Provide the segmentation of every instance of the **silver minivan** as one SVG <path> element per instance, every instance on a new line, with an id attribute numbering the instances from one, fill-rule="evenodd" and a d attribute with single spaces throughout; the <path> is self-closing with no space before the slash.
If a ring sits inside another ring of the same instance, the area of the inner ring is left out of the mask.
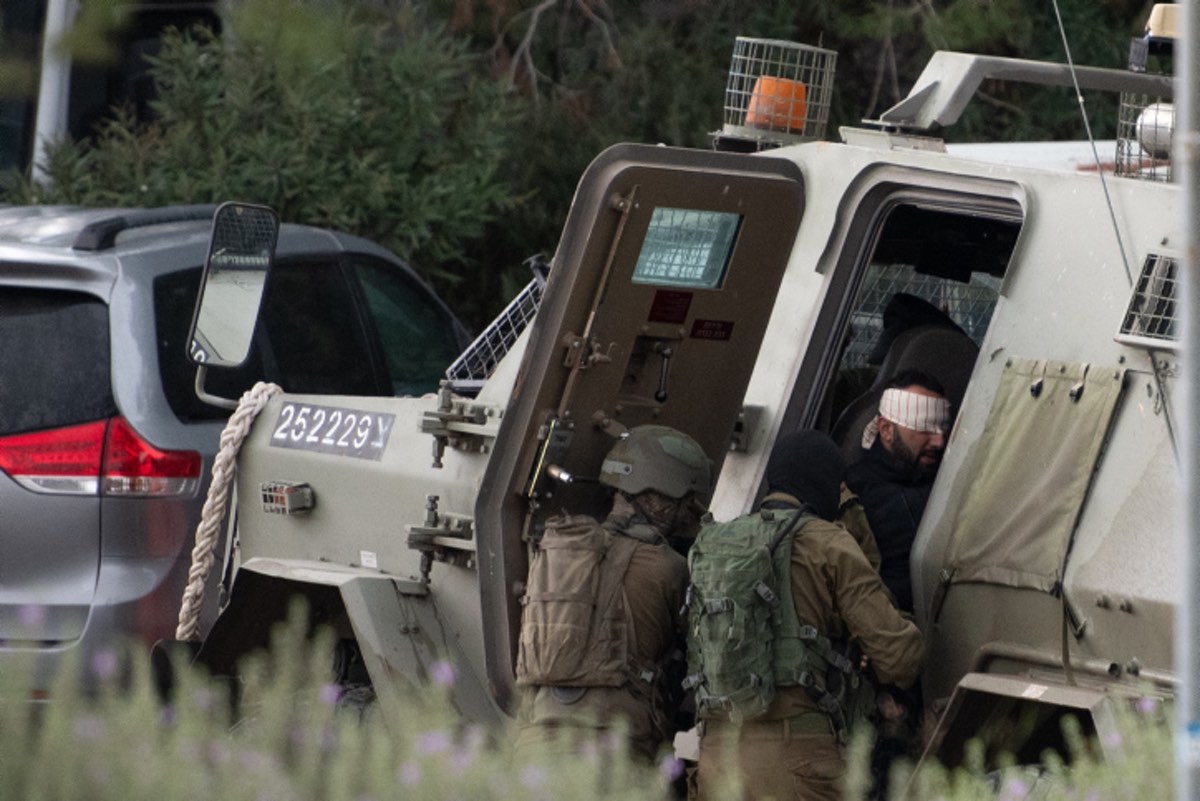
<path id="1" fill-rule="evenodd" d="M 194 536 L 220 434 L 229 412 L 198 399 L 187 338 L 215 207 L 189 206 L 142 210 L 89 210 L 43 207 L 0 207 L 0 671 L 18 655 L 37 664 L 36 693 L 44 689 L 60 657 L 74 650 L 92 668 L 113 664 L 117 645 L 128 637 L 147 645 L 173 635 Z M 238 369 L 209 368 L 205 384 L 209 393 L 234 399 L 260 379 L 274 381 L 290 392 L 362 395 L 408 395 L 434 391 L 448 366 L 470 340 L 464 328 L 414 271 L 392 253 L 364 239 L 317 228 L 283 224 L 250 359 Z"/>

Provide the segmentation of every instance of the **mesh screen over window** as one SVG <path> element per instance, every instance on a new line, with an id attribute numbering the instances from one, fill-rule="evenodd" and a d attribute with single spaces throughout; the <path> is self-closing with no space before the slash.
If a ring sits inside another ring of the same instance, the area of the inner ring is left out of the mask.
<path id="1" fill-rule="evenodd" d="M 653 211 L 632 278 L 634 283 L 713 289 L 721 287 L 741 222 L 741 216 L 733 213 L 662 207 L 657 207 Z"/>

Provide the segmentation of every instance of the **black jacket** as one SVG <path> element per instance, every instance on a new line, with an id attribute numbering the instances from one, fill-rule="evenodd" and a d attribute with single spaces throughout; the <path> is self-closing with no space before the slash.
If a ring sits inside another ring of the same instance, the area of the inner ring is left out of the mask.
<path id="1" fill-rule="evenodd" d="M 878 439 L 860 460 L 849 467 L 846 476 L 847 485 L 861 500 L 880 552 L 881 560 L 880 574 L 885 584 L 894 594 L 898 608 L 904 611 L 913 611 L 912 585 L 909 557 L 914 538 L 930 494 L 933 476 L 920 476 L 908 465 L 892 456 Z"/>

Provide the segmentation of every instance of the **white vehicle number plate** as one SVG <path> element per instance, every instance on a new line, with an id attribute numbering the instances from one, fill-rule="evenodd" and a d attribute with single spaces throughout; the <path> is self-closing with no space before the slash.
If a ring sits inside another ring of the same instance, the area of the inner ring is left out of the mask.
<path id="1" fill-rule="evenodd" d="M 290 448 L 378 461 L 382 458 L 395 418 L 393 414 L 289 402 L 285 402 L 281 407 L 272 432 L 270 444 L 274 447 Z"/>

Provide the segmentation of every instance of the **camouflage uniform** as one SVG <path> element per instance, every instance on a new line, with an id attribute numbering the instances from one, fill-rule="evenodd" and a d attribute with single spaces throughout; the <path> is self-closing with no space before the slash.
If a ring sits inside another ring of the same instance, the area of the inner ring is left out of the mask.
<path id="1" fill-rule="evenodd" d="M 519 730 L 516 747 L 518 759 L 573 754 L 587 741 L 596 741 L 619 718 L 626 728 L 630 754 L 649 760 L 655 757 L 670 733 L 657 683 L 633 679 L 621 687 L 560 688 L 532 687 L 519 719 Z M 644 523 L 635 527 L 652 533 L 660 540 L 654 544 L 639 540 L 623 580 L 626 602 L 633 624 L 628 645 L 632 664 L 649 669 L 658 668 L 675 649 L 684 626 L 680 618 L 687 582 L 686 560 L 665 542 L 655 529 Z M 629 527 L 629 519 L 610 516 L 605 524 L 610 530 L 623 531 Z"/>
<path id="2" fill-rule="evenodd" d="M 627 625 L 625 630 L 629 678 L 620 686 L 529 686 L 520 715 L 515 755 L 521 760 L 574 753 L 618 726 L 624 727 L 630 754 L 652 760 L 673 733 L 670 722 L 675 710 L 665 708 L 663 672 L 670 655 L 682 651 L 685 627 L 682 614 L 687 583 L 687 560 L 668 543 L 667 537 L 681 535 L 697 519 L 691 507 L 711 490 L 712 463 L 697 442 L 669 427 L 649 425 L 633 428 L 608 452 L 600 471 L 600 482 L 615 490 L 612 511 L 603 526 L 617 535 L 621 549 L 632 543 L 633 552 L 621 582 Z"/>
<path id="3" fill-rule="evenodd" d="M 864 507 L 859 497 L 843 482 L 841 486 L 841 493 L 837 521 L 850 532 L 858 544 L 874 570 L 878 573 L 881 567 L 881 556 Z"/>
<path id="4" fill-rule="evenodd" d="M 810 481 L 797 481 L 795 487 L 821 519 L 810 520 L 795 533 L 791 555 L 791 591 L 798 618 L 834 641 L 851 639 L 858 644 L 879 681 L 909 687 L 918 677 L 925 650 L 919 629 L 893 606 L 880 578 L 849 530 L 832 520 L 839 514 L 842 464 L 835 444 L 809 431 L 777 445 L 807 453 L 816 447 L 816 455 L 830 460 L 828 470 L 813 470 Z M 845 765 L 834 724 L 802 687 L 779 687 L 775 698 L 764 717 L 738 725 L 718 720 L 703 721 L 696 789 L 696 797 L 718 801 L 723 775 L 732 768 L 741 774 L 743 798 L 787 800 L 840 799 Z M 764 498 L 763 508 L 796 508 L 802 504 L 796 494 L 776 492 Z M 767 476 L 773 489 L 785 482 L 772 481 L 770 468 Z"/>

